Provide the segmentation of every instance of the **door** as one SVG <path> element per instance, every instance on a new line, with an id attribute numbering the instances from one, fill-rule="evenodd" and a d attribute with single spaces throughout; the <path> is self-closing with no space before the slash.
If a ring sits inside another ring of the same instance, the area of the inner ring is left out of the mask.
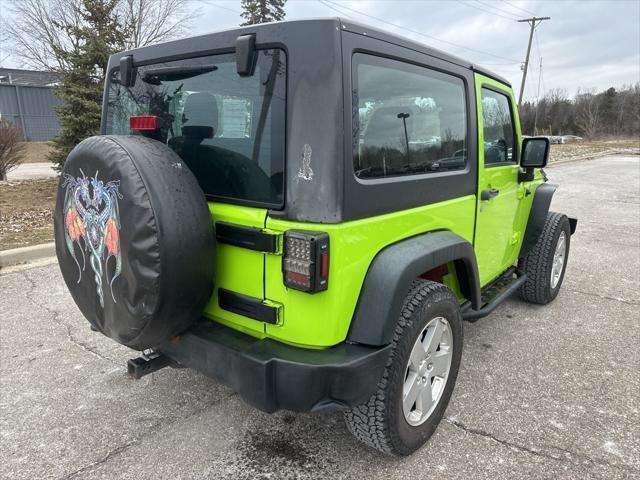
<path id="1" fill-rule="evenodd" d="M 490 79 L 476 75 L 476 89 L 479 123 L 479 174 L 476 229 L 474 246 L 476 251 L 481 285 L 484 286 L 507 269 L 515 262 L 522 232 L 518 220 L 518 207 L 524 192 L 520 187 L 518 181 L 519 166 L 518 162 L 519 148 L 519 133 L 516 128 L 515 102 L 509 89 Z"/>

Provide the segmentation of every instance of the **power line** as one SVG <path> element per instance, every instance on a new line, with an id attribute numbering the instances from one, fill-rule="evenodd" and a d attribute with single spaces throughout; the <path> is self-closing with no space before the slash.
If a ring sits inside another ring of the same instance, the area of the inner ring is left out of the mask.
<path id="1" fill-rule="evenodd" d="M 525 85 L 529 62 L 531 46 L 534 32 L 537 22 L 539 23 L 545 20 L 550 20 L 550 17 L 532 17 L 532 18 L 517 20 L 520 24 L 521 23 L 527 22 L 531 27 L 527 50 L 526 57 L 524 65 L 522 81 L 519 96 L 518 106 L 521 105 L 524 92 Z"/>
<path id="2" fill-rule="evenodd" d="M 492 63 L 482 62 L 482 65 L 487 66 L 505 66 L 518 65 L 522 65 L 522 62 L 518 61 L 519 62 L 502 62 L 496 63 L 490 62 Z"/>
<path id="3" fill-rule="evenodd" d="M 352 19 L 352 17 L 346 13 L 345 13 L 337 8 L 338 7 L 333 6 L 327 2 L 326 2 L 322 0 L 317 0 L 320 4 L 331 9 L 344 16 L 350 19 Z"/>
<path id="4" fill-rule="evenodd" d="M 525 13 L 530 14 L 535 16 L 536 15 L 535 12 L 525 9 L 511 3 L 510 1 L 506 0 L 502 0 L 503 2 L 504 3 L 512 7 Z"/>
<path id="5" fill-rule="evenodd" d="M 222 9 L 239 14 L 243 13 L 238 10 L 233 9 L 208 0 L 192 0 L 199 3 L 203 3 L 207 5 L 209 5 Z"/>
<path id="6" fill-rule="evenodd" d="M 494 5 L 488 4 L 480 0 L 476 0 L 476 2 L 486 6 L 487 7 L 491 9 L 494 9 L 505 13 L 513 17 L 513 20 L 516 20 L 519 16 L 511 12 L 503 9 Z"/>
<path id="7" fill-rule="evenodd" d="M 520 63 L 513 59 L 469 47 L 445 40 L 439 38 L 398 24 L 393 23 L 388 21 L 340 4 L 340 8 L 363 16 L 394 27 L 428 38 L 459 48 L 504 60 Z M 330 4 L 335 6 L 335 2 L 328 0 L 324 0 L 324 3 Z"/>
<path id="8" fill-rule="evenodd" d="M 546 88 L 544 80 L 544 75 L 542 69 L 542 58 L 538 40 L 538 38 L 537 29 L 534 33 L 536 43 L 536 47 L 540 61 L 540 79 L 542 82 L 542 87 L 543 95 L 547 94 L 546 93 Z"/>
<path id="9" fill-rule="evenodd" d="M 468 7 L 470 7 L 476 9 L 485 13 L 487 13 L 506 19 L 510 21 L 516 21 L 518 17 L 508 17 L 504 15 L 495 12 L 489 11 L 474 4 L 470 4 L 466 3 L 461 0 L 455 0 L 459 3 Z"/>

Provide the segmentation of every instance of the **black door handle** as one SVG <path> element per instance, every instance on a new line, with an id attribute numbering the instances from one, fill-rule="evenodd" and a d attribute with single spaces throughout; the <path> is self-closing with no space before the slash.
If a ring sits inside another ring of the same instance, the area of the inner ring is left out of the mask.
<path id="1" fill-rule="evenodd" d="M 499 194 L 499 190 L 497 189 L 491 189 L 489 190 L 483 190 L 481 193 L 481 200 L 486 201 L 490 200 L 491 198 L 495 197 Z"/>

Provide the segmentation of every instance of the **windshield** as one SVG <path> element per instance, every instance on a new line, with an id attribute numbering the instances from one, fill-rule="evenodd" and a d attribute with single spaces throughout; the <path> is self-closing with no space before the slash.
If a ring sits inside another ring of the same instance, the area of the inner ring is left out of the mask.
<path id="1" fill-rule="evenodd" d="M 178 154 L 194 173 L 207 197 L 228 200 L 232 202 L 280 207 L 283 203 L 285 120 L 285 90 L 286 60 L 284 52 L 275 49 L 259 51 L 255 72 L 252 76 L 242 77 L 237 74 L 235 54 L 227 54 L 194 58 L 137 67 L 134 87 L 121 86 L 119 70 L 114 70 L 110 77 L 106 123 L 106 134 L 143 134 L 165 143 Z M 155 115 L 160 120 L 156 131 L 133 132 L 129 130 L 129 117 L 137 115 Z"/>

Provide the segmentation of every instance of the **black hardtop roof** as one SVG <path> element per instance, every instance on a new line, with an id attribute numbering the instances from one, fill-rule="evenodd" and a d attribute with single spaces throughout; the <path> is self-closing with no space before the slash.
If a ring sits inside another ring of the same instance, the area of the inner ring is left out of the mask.
<path id="1" fill-rule="evenodd" d="M 115 54 L 111 60 L 130 53 L 142 53 L 143 58 L 145 53 L 157 52 L 158 47 L 163 47 L 170 50 L 181 49 L 184 45 L 207 44 L 207 40 L 213 36 L 236 31 L 243 34 L 255 32 L 263 29 L 268 30 L 275 28 L 279 29 L 286 28 L 286 25 L 297 24 L 308 22 L 333 22 L 344 31 L 366 36 L 390 43 L 438 58 L 474 71 L 492 78 L 505 84 L 511 86 L 510 82 L 504 78 L 492 72 L 470 62 L 403 36 L 394 34 L 360 23 L 338 17 L 330 17 L 326 18 L 315 18 L 268 23 L 237 27 L 208 33 L 192 37 L 165 42 Z"/>
<path id="2" fill-rule="evenodd" d="M 501 82 L 511 87 L 511 83 L 501 76 L 461 58 L 455 56 L 400 35 L 393 34 L 361 23 L 343 19 L 338 17 L 337 19 L 341 24 L 343 30 L 367 36 L 391 43 L 423 53 L 455 64 L 472 70 Z"/>

